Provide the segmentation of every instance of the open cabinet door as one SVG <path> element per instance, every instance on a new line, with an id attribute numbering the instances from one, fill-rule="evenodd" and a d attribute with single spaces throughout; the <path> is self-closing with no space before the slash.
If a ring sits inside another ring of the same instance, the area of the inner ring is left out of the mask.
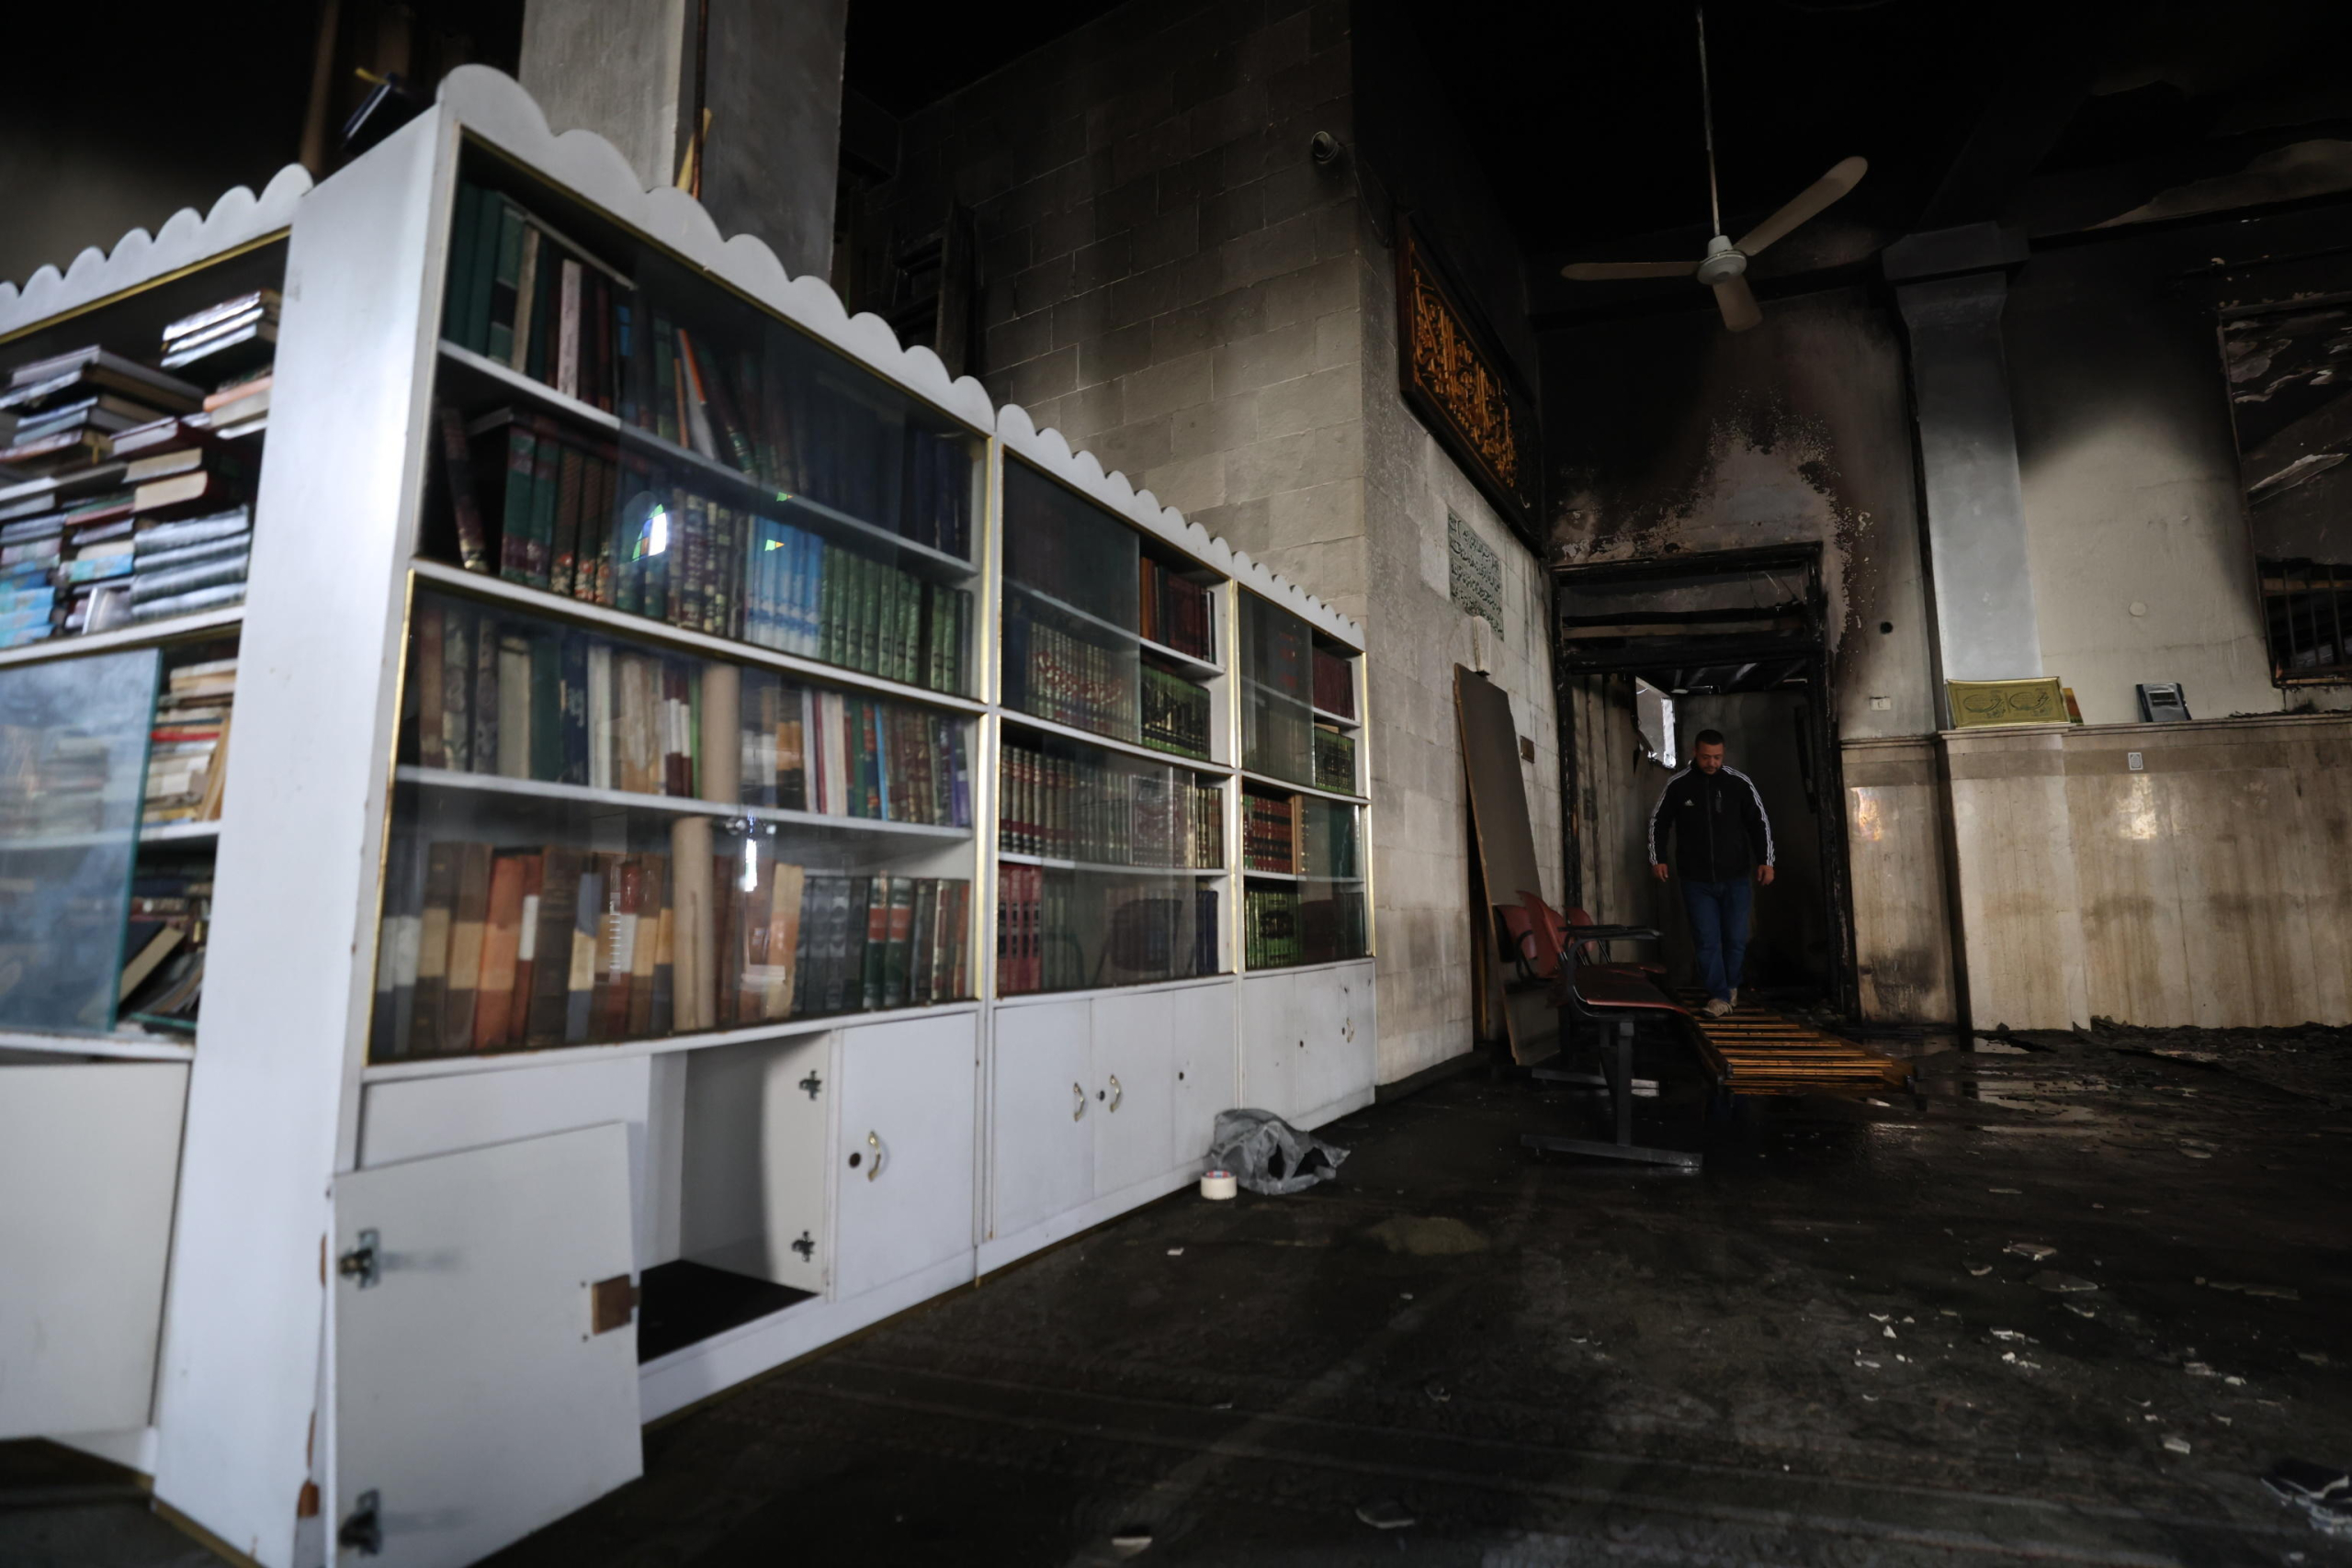
<path id="1" fill-rule="evenodd" d="M 145 1427 L 150 1416 L 188 1070 L 181 1062 L 0 1066 L 0 1438 L 107 1431 Z"/>
<path id="2" fill-rule="evenodd" d="M 642 1472 L 626 1124 L 616 1122 L 345 1174 L 335 1184 L 334 1314 L 337 1564 L 359 1568 L 452 1568 L 473 1562 L 582 1506 Z"/>

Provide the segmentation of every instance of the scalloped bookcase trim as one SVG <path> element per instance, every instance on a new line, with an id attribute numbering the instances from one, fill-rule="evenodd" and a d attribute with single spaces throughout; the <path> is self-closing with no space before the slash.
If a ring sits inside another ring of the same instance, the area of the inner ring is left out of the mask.
<path id="1" fill-rule="evenodd" d="M 825 279 L 789 276 L 771 249 L 754 235 L 723 236 L 701 204 L 673 187 L 644 188 L 618 150 L 592 130 L 551 131 L 539 106 L 514 79 L 488 67 L 469 64 L 450 73 L 440 85 L 438 112 L 584 197 L 889 379 L 922 395 L 1142 529 L 1299 615 L 1328 634 L 1361 649 L 1363 637 L 1358 624 L 1169 508 L 1050 428 L 1041 433 L 1019 405 L 994 406 L 976 378 L 951 378 L 928 348 L 903 346 L 888 322 L 869 312 L 851 317 Z M 313 182 L 300 165 L 288 165 L 256 197 L 243 186 L 224 194 L 202 220 L 190 209 L 176 213 L 154 237 L 134 229 L 107 255 L 86 249 L 62 276 L 52 266 L 38 270 L 21 288 L 0 282 L 0 333 L 109 296 L 287 225 Z"/>
<path id="2" fill-rule="evenodd" d="M 192 208 L 180 209 L 152 236 L 143 227 L 130 230 L 108 253 L 85 248 L 61 275 L 53 265 L 40 266 L 22 286 L 0 281 L 0 335 L 11 334 L 25 326 L 100 300 L 230 250 L 289 224 L 298 202 L 313 187 L 310 174 L 298 164 L 288 164 L 272 176 L 259 196 L 242 185 L 224 193 L 200 219 Z"/>

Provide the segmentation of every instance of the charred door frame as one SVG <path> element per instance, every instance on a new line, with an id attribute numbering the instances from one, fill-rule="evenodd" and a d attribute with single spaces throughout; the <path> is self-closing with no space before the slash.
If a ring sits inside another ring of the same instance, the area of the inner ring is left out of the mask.
<path id="1" fill-rule="evenodd" d="M 1809 543 L 1747 549 L 1691 552 L 1620 561 L 1554 565 L 1553 650 L 1556 701 L 1566 709 L 1570 677 L 1594 674 L 1632 675 L 1666 667 L 1694 668 L 1783 661 L 1802 671 L 1810 695 L 1805 737 L 1812 750 L 1812 780 L 1833 959 L 1832 990 L 1837 1007 L 1850 1019 L 1860 1014 L 1842 766 L 1830 682 L 1831 666 L 1819 543 Z M 1649 630 L 1631 635 L 1595 634 L 1595 621 L 1620 626 L 1630 618 L 1577 616 L 1569 610 L 1577 588 L 1679 579 L 1750 580 L 1791 575 L 1803 581 L 1800 597 L 1757 610 L 1650 612 L 1637 617 Z M 1572 728 L 1563 723 L 1560 759 L 1566 856 L 1570 887 L 1579 899 L 1580 859 L 1575 852 L 1578 765 Z"/>

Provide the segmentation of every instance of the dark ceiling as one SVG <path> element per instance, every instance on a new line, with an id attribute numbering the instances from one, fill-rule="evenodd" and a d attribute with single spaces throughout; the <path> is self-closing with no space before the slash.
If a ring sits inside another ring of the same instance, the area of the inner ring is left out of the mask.
<path id="1" fill-rule="evenodd" d="M 845 85 L 893 115 L 902 117 L 974 83 L 1115 6 L 1104 0 L 1035 0 L 1007 7 L 926 7 L 917 16 L 897 0 L 851 0 L 847 16 L 844 68 Z"/>

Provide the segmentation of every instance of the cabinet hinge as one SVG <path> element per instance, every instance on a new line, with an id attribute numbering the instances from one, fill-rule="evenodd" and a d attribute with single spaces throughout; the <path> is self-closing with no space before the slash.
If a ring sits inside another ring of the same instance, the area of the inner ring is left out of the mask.
<path id="1" fill-rule="evenodd" d="M 355 1280 L 359 1289 L 372 1288 L 380 1281 L 379 1233 L 371 1227 L 358 1232 L 356 1247 L 340 1255 L 337 1261 L 338 1273 L 343 1277 Z"/>
<path id="2" fill-rule="evenodd" d="M 355 1550 L 362 1555 L 379 1555 L 383 1547 L 383 1534 L 379 1493 L 371 1488 L 358 1495 L 354 1511 L 342 1521 L 337 1533 L 338 1545 Z"/>

